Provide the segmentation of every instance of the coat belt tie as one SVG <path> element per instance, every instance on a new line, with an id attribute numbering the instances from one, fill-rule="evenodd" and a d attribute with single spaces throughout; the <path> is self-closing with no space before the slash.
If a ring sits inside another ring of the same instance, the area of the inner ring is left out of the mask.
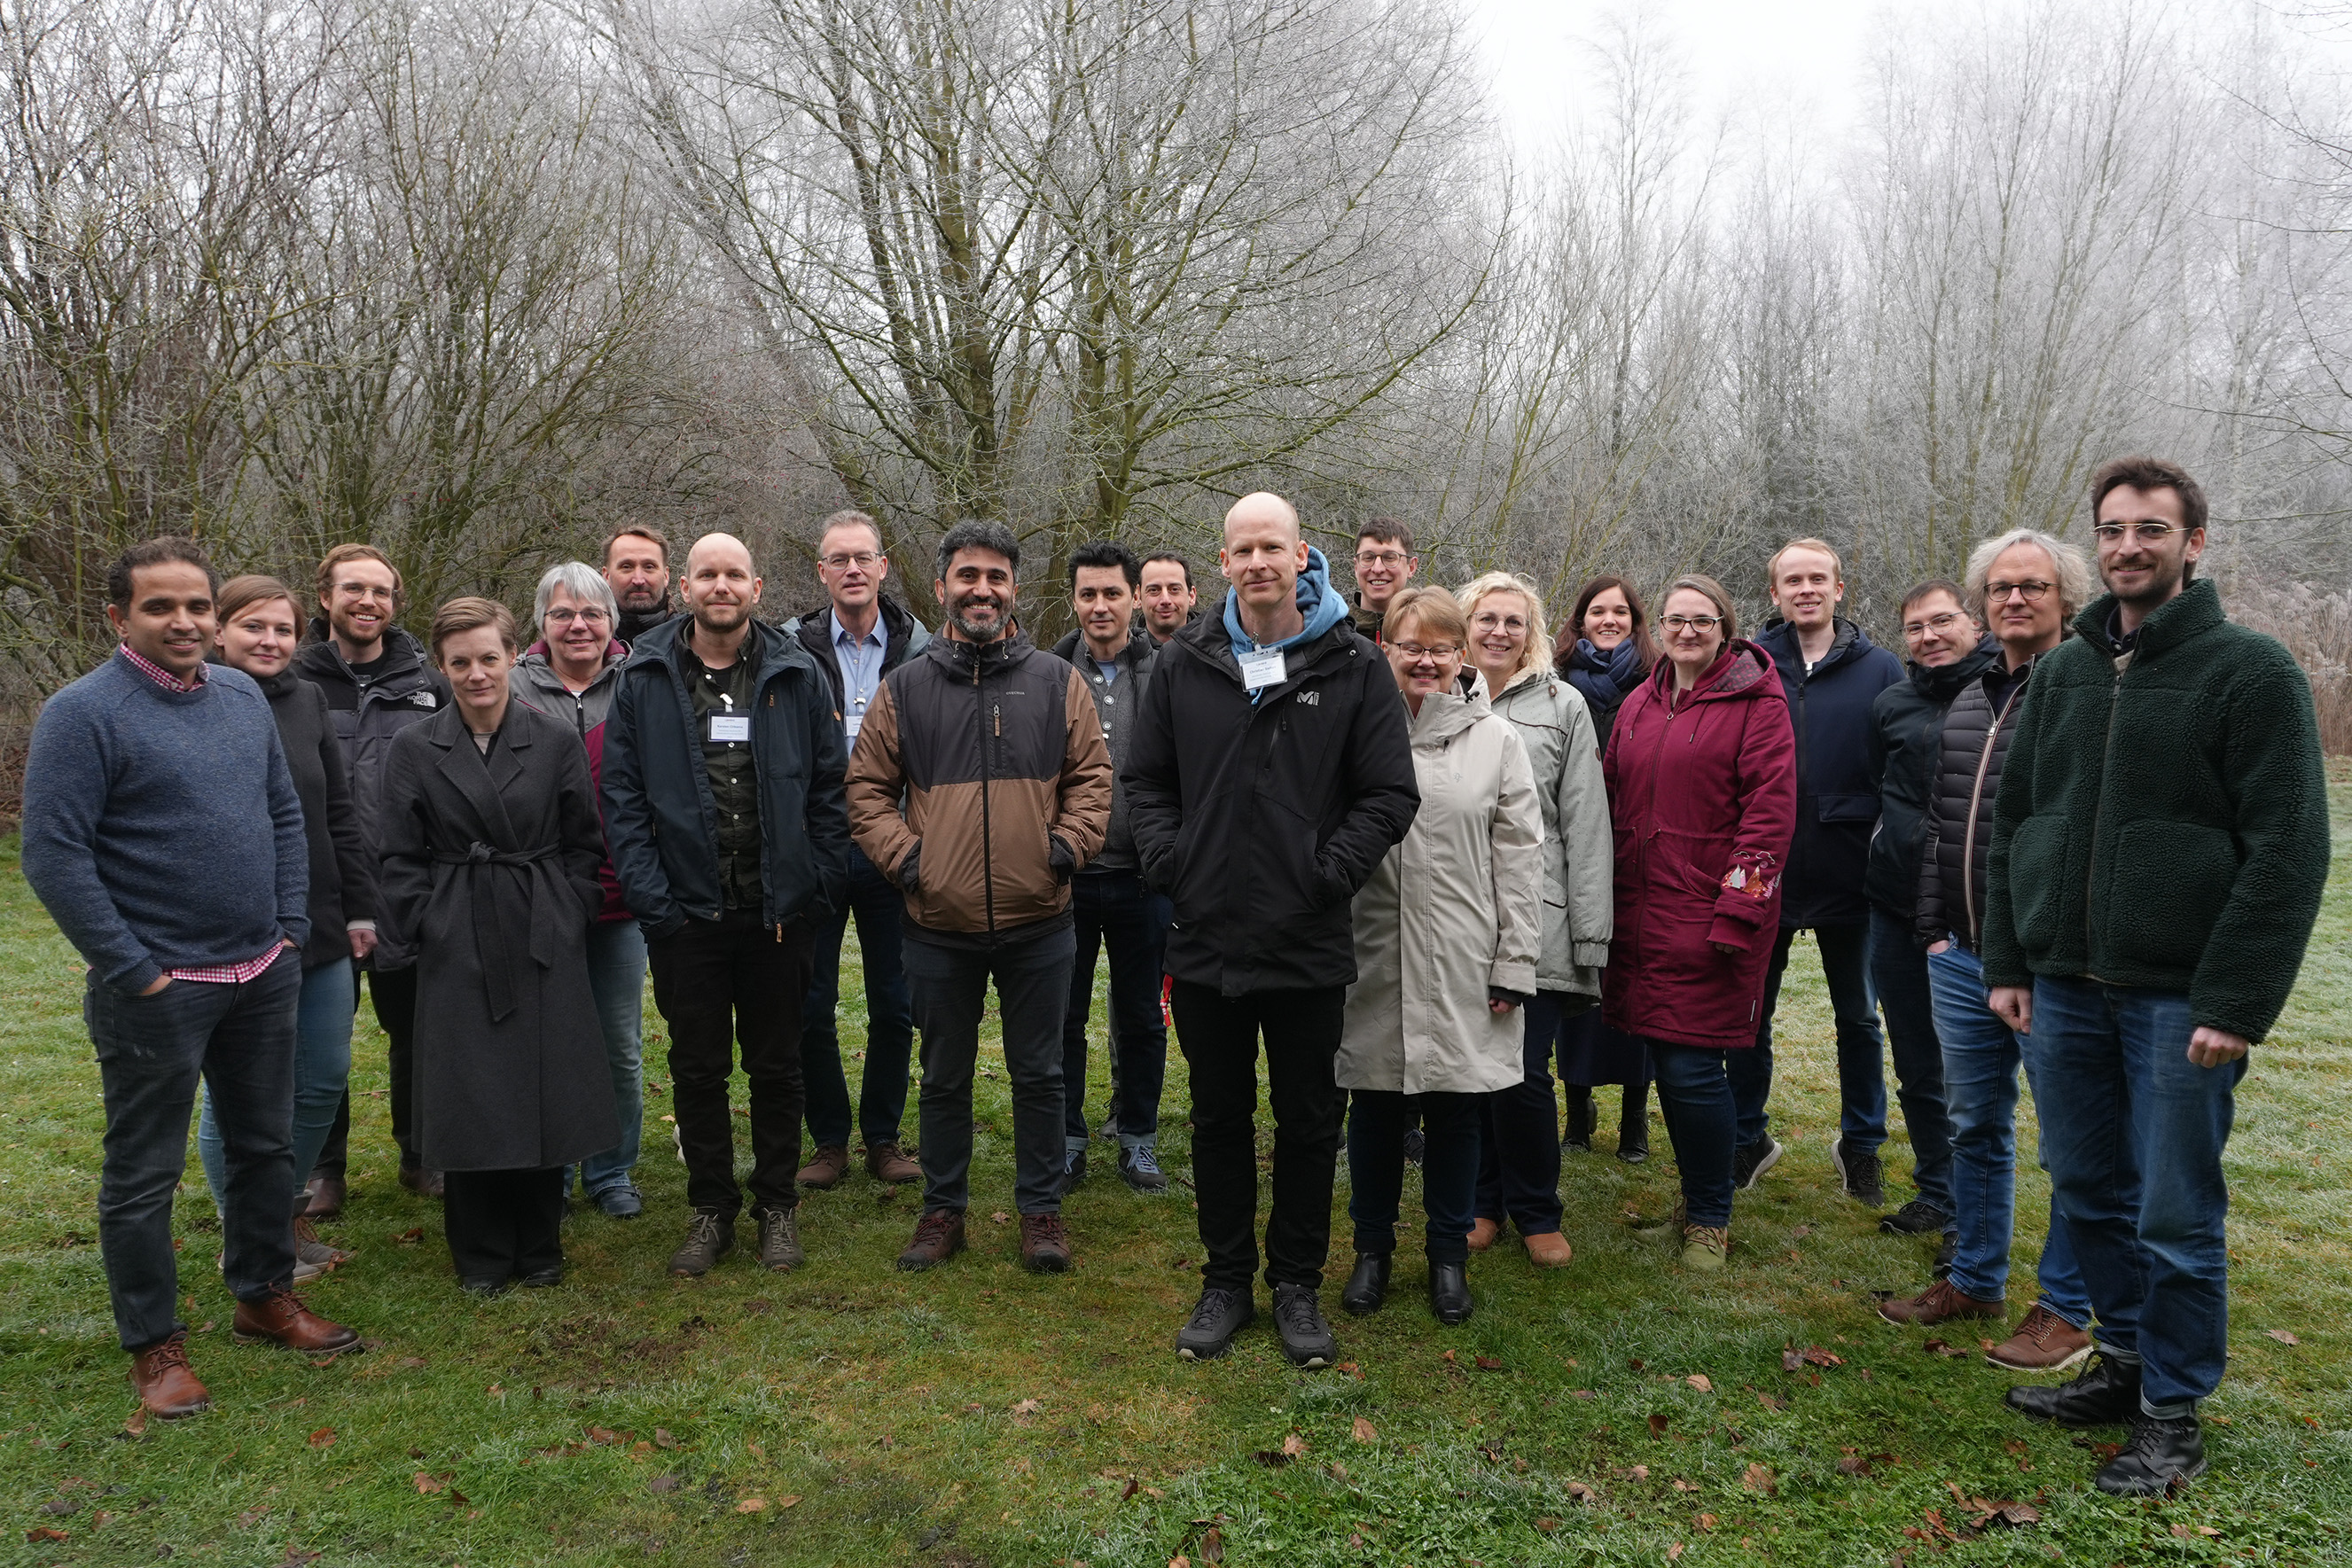
<path id="1" fill-rule="evenodd" d="M 509 869 L 523 873 L 520 887 L 530 925 L 529 955 L 542 970 L 552 967 L 560 956 L 562 938 L 555 907 L 550 899 L 535 895 L 549 873 L 542 869 L 561 853 L 561 846 L 551 844 L 522 852 L 504 852 L 476 840 L 463 852 L 436 852 L 434 862 L 466 868 L 477 948 L 481 957 L 485 992 L 493 1023 L 503 1021 L 516 1010 L 517 1005 L 506 936 L 508 910 L 499 908 L 501 889 L 517 889 L 515 879 L 492 878 L 494 869 Z"/>

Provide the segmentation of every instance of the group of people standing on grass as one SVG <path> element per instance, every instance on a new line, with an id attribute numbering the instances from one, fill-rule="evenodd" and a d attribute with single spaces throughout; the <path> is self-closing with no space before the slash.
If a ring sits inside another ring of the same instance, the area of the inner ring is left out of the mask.
<path id="1" fill-rule="evenodd" d="M 36 727 L 26 781 L 24 871 L 89 968 L 85 1007 L 107 1099 L 100 1227 L 119 1332 L 145 1407 L 168 1417 L 205 1407 L 179 1322 L 170 1214 L 194 1097 L 238 1336 L 333 1355 L 358 1336 L 309 1311 L 292 1287 L 343 1260 L 312 1228 L 344 1203 L 350 1045 L 362 974 L 386 1036 L 402 1183 L 442 1201 L 454 1272 L 470 1292 L 560 1283 L 572 1188 L 616 1220 L 638 1215 L 644 979 L 667 1023 L 675 1134 L 691 1212 L 671 1272 L 699 1276 L 735 1249 L 747 1197 L 760 1265 L 800 1267 L 799 1194 L 846 1179 L 854 1132 L 872 1177 L 924 1192 L 901 1269 L 931 1269 L 966 1247 L 980 1036 L 992 983 L 1010 1088 L 1021 1262 L 1044 1272 L 1072 1265 L 1064 1201 L 1087 1177 L 1086 1069 L 1097 954 L 1107 954 L 1118 1174 L 1154 1193 L 1169 1015 L 1187 1061 L 1203 1291 L 1175 1341 L 1185 1358 L 1216 1357 L 1253 1319 L 1262 1265 L 1283 1350 L 1302 1368 L 1339 1359 L 1319 1298 L 1343 1142 L 1354 1254 L 1340 1304 L 1370 1314 L 1389 1295 L 1407 1164 L 1420 1164 L 1428 1303 L 1443 1324 L 1473 1315 L 1468 1262 L 1512 1227 L 1535 1267 L 1564 1267 L 1560 1161 L 1596 1138 L 1596 1087 L 1622 1087 L 1617 1155 L 1643 1159 L 1654 1083 L 1677 1166 L 1680 1202 L 1651 1224 L 1699 1272 L 1726 1267 L 1735 1195 L 1773 1169 L 1771 1019 L 1797 932 L 1812 931 L 1836 1019 L 1841 1118 L 1828 1153 L 1846 1194 L 1884 1207 L 1883 1010 L 1918 1193 L 1881 1224 L 1940 1243 L 1931 1283 L 1879 1312 L 1920 1325 L 2005 1313 L 2020 1067 L 2035 1096 L 2053 1193 L 2037 1301 L 1990 1360 L 2018 1371 L 2085 1370 L 2007 1396 L 2031 1416 L 2133 1427 L 2098 1485 L 2147 1495 L 2203 1470 L 2197 1404 L 2220 1379 L 2226 1340 L 2223 1148 L 2236 1082 L 2292 989 L 2328 863 L 2326 806 L 2308 685 L 2279 644 L 2231 624 L 2195 567 L 2207 540 L 2203 492 L 2173 464 L 2129 457 L 2093 482 L 2097 566 L 2050 534 L 2011 532 L 1902 601 L 1903 661 L 1842 614 L 1843 563 L 1825 541 L 1793 540 L 1767 567 L 1772 616 L 1752 640 L 1715 579 L 1677 577 L 1649 605 L 1622 577 L 1587 582 L 1556 636 L 1533 583 L 1496 571 L 1451 591 L 1421 584 L 1410 528 L 1381 518 L 1359 530 L 1351 599 L 1281 497 L 1247 495 L 1223 518 L 1222 602 L 1200 610 L 1185 560 L 1097 542 L 1065 561 L 1076 630 L 1048 653 L 1019 627 L 1020 541 L 998 522 L 958 522 L 937 547 L 935 634 L 888 597 L 881 529 L 863 512 L 827 518 L 817 549 L 826 602 L 772 623 L 750 550 L 711 533 L 673 567 L 664 538 L 635 527 L 540 580 L 530 643 L 502 604 L 458 597 L 410 636 L 398 568 L 364 543 L 328 552 L 311 619 L 275 578 L 219 579 L 190 539 L 149 540 L 109 574 L 117 656 L 49 700 Z M 856 920 L 868 1018 L 856 1102 L 836 1025 L 841 949 Z M 729 1080 L 747 1075 L 751 1168 L 739 1182 Z M 1260 1256 L 1259 1056 L 1275 1128 Z M 919 1141 L 900 1134 L 919 1030 Z"/>

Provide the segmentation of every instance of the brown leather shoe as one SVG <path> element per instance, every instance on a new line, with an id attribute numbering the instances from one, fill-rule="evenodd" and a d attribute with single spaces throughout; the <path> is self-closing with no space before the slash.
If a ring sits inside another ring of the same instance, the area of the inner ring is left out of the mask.
<path id="1" fill-rule="evenodd" d="M 129 1376 L 145 1411 L 158 1419 L 174 1420 L 209 1409 L 209 1393 L 190 1369 L 185 1351 L 185 1331 L 179 1331 L 159 1343 L 133 1354 Z"/>
<path id="2" fill-rule="evenodd" d="M 1066 1230 L 1060 1214 L 1021 1215 L 1019 1221 L 1022 1265 L 1032 1272 L 1064 1272 L 1071 1267 L 1072 1257 Z"/>
<path id="3" fill-rule="evenodd" d="M 916 1272 L 932 1268 L 966 1248 L 963 1213 L 959 1210 L 936 1209 L 926 1212 L 919 1220 L 912 1240 L 898 1258 L 898 1269 Z"/>
<path id="4" fill-rule="evenodd" d="M 271 1343 L 311 1355 L 332 1355 L 359 1347 L 361 1338 L 353 1330 L 312 1313 L 290 1289 L 274 1289 L 257 1301 L 239 1301 L 233 1321 L 234 1336 L 239 1343 Z"/>
<path id="5" fill-rule="evenodd" d="M 2093 1349 L 2091 1336 L 2084 1331 L 2072 1325 L 2038 1301 L 2009 1338 L 1984 1354 L 1987 1363 L 2008 1370 L 2032 1373 L 2053 1372 L 2070 1368 L 2087 1359 Z"/>
<path id="6" fill-rule="evenodd" d="M 321 1174 L 313 1176 L 306 1190 L 309 1200 L 302 1217 L 311 1219 L 332 1218 L 341 1214 L 348 1195 L 347 1182 L 343 1177 Z"/>
<path id="7" fill-rule="evenodd" d="M 1467 1246 L 1473 1252 L 1483 1252 L 1489 1249 L 1500 1235 L 1501 1222 L 1489 1218 L 1481 1217 L 1475 1219 L 1467 1237 Z"/>
<path id="8" fill-rule="evenodd" d="M 1884 1320 L 1899 1324 L 1933 1325 L 1957 1319 L 1996 1319 L 2003 1315 L 2003 1302 L 1981 1301 L 1966 1295 L 1946 1280 L 1936 1280 L 1922 1294 L 1911 1299 L 1892 1299 L 1880 1302 L 1876 1311 Z"/>
<path id="9" fill-rule="evenodd" d="M 439 1200 L 445 1197 L 445 1184 L 443 1172 L 404 1163 L 400 1166 L 398 1178 L 402 1186 L 420 1197 L 433 1200 Z"/>
<path id="10" fill-rule="evenodd" d="M 869 1175 L 877 1180 L 894 1185 L 920 1180 L 923 1175 L 919 1164 L 905 1153 L 900 1145 L 894 1141 L 869 1145 L 866 1147 L 866 1165 Z"/>
<path id="11" fill-rule="evenodd" d="M 849 1166 L 848 1150 L 843 1145 L 821 1145 L 809 1162 L 797 1172 L 796 1180 L 801 1186 L 814 1190 L 829 1190 L 837 1185 L 845 1175 Z"/>
<path id="12" fill-rule="evenodd" d="M 1572 1247 L 1559 1231 L 1523 1236 L 1523 1242 L 1529 1260 L 1534 1266 L 1549 1269 L 1566 1267 L 1572 1260 Z"/>

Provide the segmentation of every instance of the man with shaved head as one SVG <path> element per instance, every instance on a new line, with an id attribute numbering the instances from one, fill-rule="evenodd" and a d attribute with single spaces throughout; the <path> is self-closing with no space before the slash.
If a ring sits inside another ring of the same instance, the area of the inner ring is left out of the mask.
<path id="1" fill-rule="evenodd" d="M 846 898 L 849 873 L 843 738 L 827 678 L 798 641 L 752 619 L 762 588 L 748 548 L 732 536 L 713 532 L 694 543 L 677 587 L 686 613 L 643 632 L 623 666 L 605 729 L 601 786 L 609 856 L 627 905 L 646 933 L 657 1006 L 670 1027 L 674 1112 L 693 1213 L 686 1240 L 669 1260 L 672 1274 L 702 1275 L 731 1249 L 742 1197 L 735 1175 L 728 1084 L 739 1047 L 749 1086 L 753 1162 L 748 1186 L 759 1228 L 758 1261 L 774 1270 L 803 1261 L 794 1216 L 804 1090 L 799 1042 L 816 925 Z"/>
<path id="2" fill-rule="evenodd" d="M 1158 653 L 1121 775 L 1145 883 L 1174 902 L 1166 955 L 1175 1025 L 1190 1070 L 1203 1291 L 1176 1345 L 1187 1359 L 1219 1356 L 1253 1317 L 1257 1245 L 1256 1061 L 1262 1035 L 1276 1130 L 1265 1260 L 1277 1331 L 1288 1358 L 1304 1368 L 1333 1365 L 1338 1347 L 1318 1302 L 1345 1098 L 1333 1077 L 1348 988 L 1357 978 L 1350 901 L 1412 823 L 1420 803 L 1403 705 L 1386 660 L 1352 625 L 1322 553 L 1303 542 L 1297 513 L 1281 497 L 1261 492 L 1240 499 L 1226 516 L 1221 564 L 1231 587 L 1220 609 L 1182 628 Z"/>

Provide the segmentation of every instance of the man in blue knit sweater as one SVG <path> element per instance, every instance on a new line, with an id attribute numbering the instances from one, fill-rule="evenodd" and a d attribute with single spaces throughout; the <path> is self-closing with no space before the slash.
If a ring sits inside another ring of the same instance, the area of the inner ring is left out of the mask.
<path id="1" fill-rule="evenodd" d="M 205 1408 L 209 1396 L 186 1363 L 171 1221 L 198 1077 L 208 1081 L 227 1156 L 223 1271 L 236 1305 L 235 1336 L 331 1355 L 359 1343 L 353 1331 L 310 1314 L 293 1293 L 291 1118 L 295 1017 L 307 921 L 308 858 L 302 815 L 268 703 L 248 675 L 205 661 L 215 633 L 215 576 L 194 541 L 166 537 L 133 547 L 110 570 L 108 617 L 122 641 L 113 658 L 49 698 L 33 731 L 24 789 L 22 870 L 37 894 L 89 965 L 84 1010 L 99 1061 L 107 1121 L 100 1197 L 100 1242 L 121 1344 L 132 1354 L 131 1380 L 148 1413 L 167 1420 Z"/>

